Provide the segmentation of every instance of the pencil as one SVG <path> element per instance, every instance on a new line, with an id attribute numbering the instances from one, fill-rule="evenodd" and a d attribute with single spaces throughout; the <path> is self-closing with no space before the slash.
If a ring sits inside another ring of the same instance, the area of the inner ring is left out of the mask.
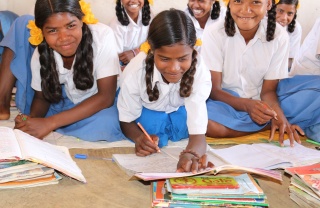
<path id="1" fill-rule="evenodd" d="M 138 122 L 137 124 L 146 136 L 153 144 L 154 142 L 150 136 L 146 131 L 142 125 Z M 160 152 L 160 149 L 157 151 Z"/>
<path id="2" fill-rule="evenodd" d="M 310 139 L 308 139 L 305 141 L 316 145 L 320 145 L 320 143 L 312 140 Z"/>

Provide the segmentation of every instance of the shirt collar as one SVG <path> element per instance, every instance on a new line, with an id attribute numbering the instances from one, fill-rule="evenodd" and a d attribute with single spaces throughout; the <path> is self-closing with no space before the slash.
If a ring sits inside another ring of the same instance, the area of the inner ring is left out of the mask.
<path id="1" fill-rule="evenodd" d="M 266 37 L 267 28 L 267 24 L 266 19 L 263 19 L 259 24 L 258 30 L 257 30 L 255 35 L 253 39 L 254 40 L 259 39 L 263 42 L 267 42 Z M 235 22 L 236 34 L 241 35 L 239 29 L 236 24 Z"/>
<path id="2" fill-rule="evenodd" d="M 137 26 L 141 26 L 142 24 L 142 12 L 140 9 L 138 16 L 137 23 L 133 20 L 131 18 L 127 13 L 127 15 L 130 22 L 130 24 Z"/>

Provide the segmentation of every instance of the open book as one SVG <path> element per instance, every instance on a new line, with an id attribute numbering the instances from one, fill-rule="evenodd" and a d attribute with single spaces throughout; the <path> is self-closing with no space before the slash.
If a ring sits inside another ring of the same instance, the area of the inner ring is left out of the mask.
<path id="1" fill-rule="evenodd" d="M 0 127 L 0 161 L 15 160 L 27 160 L 42 164 L 49 167 L 53 168 L 68 176 L 85 183 L 86 181 L 81 171 L 77 165 L 72 159 L 67 148 L 66 147 L 53 145 L 38 139 L 28 134 L 16 129 L 14 130 L 10 128 L 6 127 Z"/>
<path id="2" fill-rule="evenodd" d="M 220 149 L 210 149 L 217 157 L 223 158 L 223 160 L 230 164 L 245 167 L 251 167 L 267 169 L 285 168 L 287 167 L 309 165 L 314 164 L 320 162 L 320 151 L 306 147 L 295 142 L 294 147 L 290 147 L 290 141 L 285 139 L 284 143 L 285 147 L 280 147 L 278 143 L 274 143 L 248 144 L 244 144 L 233 146 L 228 148 Z"/>
<path id="3" fill-rule="evenodd" d="M 204 174 L 215 174 L 223 172 L 245 172 L 272 178 L 280 181 L 282 180 L 281 173 L 274 171 L 255 168 L 246 168 L 225 163 L 224 161 L 215 156 L 209 151 L 207 151 L 208 161 L 211 161 L 215 166 L 199 172 L 195 174 L 191 173 L 176 173 L 177 164 L 179 160 L 179 155 L 183 148 L 181 147 L 165 147 L 161 149 L 161 153 L 157 153 L 144 157 L 140 157 L 133 154 L 113 154 L 113 160 L 129 175 L 146 181 L 163 179 L 181 177 Z"/>

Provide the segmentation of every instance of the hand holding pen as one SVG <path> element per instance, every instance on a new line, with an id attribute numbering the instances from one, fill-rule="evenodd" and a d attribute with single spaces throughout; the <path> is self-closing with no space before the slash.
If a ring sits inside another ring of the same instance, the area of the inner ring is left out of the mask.
<path id="1" fill-rule="evenodd" d="M 159 137 L 155 135 L 149 135 L 140 123 L 137 123 L 143 133 L 135 142 L 135 149 L 136 155 L 141 156 L 146 156 L 155 153 L 160 152 L 160 148 L 158 146 Z"/>

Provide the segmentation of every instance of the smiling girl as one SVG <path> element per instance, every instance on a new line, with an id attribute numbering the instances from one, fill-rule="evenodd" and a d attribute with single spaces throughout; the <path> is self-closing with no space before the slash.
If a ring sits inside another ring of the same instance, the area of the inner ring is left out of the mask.
<path id="1" fill-rule="evenodd" d="M 299 51 L 302 33 L 302 29 L 301 26 L 297 20 L 296 21 L 297 15 L 297 10 L 299 7 L 299 0 L 278 0 L 278 2 L 276 5 L 276 21 L 288 31 L 289 36 L 290 40 L 289 47 L 290 51 L 289 52 L 289 62 L 288 64 L 290 69 L 294 58 Z"/>
<path id="2" fill-rule="evenodd" d="M 206 106 L 205 102 L 209 95 L 211 89 L 210 74 L 194 47 L 197 39 L 194 26 L 191 20 L 184 12 L 177 10 L 167 10 L 158 14 L 151 23 L 147 38 L 147 42 L 142 45 L 141 52 L 131 61 L 124 72 L 121 76 L 122 81 L 117 105 L 119 110 L 119 117 L 122 129 L 124 134 L 135 142 L 135 150 L 137 155 L 142 156 L 149 155 L 158 151 L 160 147 L 167 145 L 168 140 L 177 141 L 189 137 L 189 141 L 185 150 L 181 153 L 179 162 L 177 167 L 178 171 L 196 171 L 206 167 L 206 162 L 202 163 L 198 161 L 206 153 L 206 145 L 205 134 L 208 120 Z M 137 124 L 139 121 L 150 135 L 153 141 L 150 141 L 140 129 Z"/>
<path id="3" fill-rule="evenodd" d="M 152 17 L 150 9 L 149 0 L 116 0 L 116 17 L 110 22 L 110 26 L 113 30 L 115 34 L 117 46 L 117 50 L 119 57 L 122 71 L 134 56 L 135 57 L 139 52 L 139 47 L 146 39 L 150 21 Z"/>
<path id="4" fill-rule="evenodd" d="M 188 7 L 185 11 L 192 20 L 196 29 L 197 37 L 201 39 L 203 32 L 204 28 L 216 22 L 220 19 L 223 19 L 225 15 L 225 9 L 222 8 L 224 7 L 220 7 L 220 2 L 217 0 L 218 1 L 212 0 L 189 0 L 187 5 Z"/>
<path id="5" fill-rule="evenodd" d="M 283 145 L 284 133 L 288 134 L 292 146 L 295 140 L 300 141 L 299 136 L 295 130 L 296 129 L 303 134 L 302 130 L 298 127 L 289 123 L 280 106 L 276 92 L 279 80 L 288 77 L 288 61 L 289 40 L 285 30 L 275 23 L 275 4 L 270 0 L 226 0 L 227 6 L 227 10 L 225 22 L 220 22 L 210 27 L 204 32 L 203 39 L 202 53 L 207 65 L 211 71 L 212 79 L 212 89 L 210 97 L 207 103 L 209 118 L 207 136 L 214 137 L 234 137 L 246 135 L 266 129 L 271 129 L 270 140 L 272 140 L 277 129 L 279 130 L 279 140 L 281 145 Z M 268 13 L 268 18 L 263 17 Z"/>
<path id="6" fill-rule="evenodd" d="M 112 141 L 123 139 L 119 124 L 117 110 L 114 104 L 119 67 L 117 53 L 113 50 L 115 46 L 114 36 L 111 28 L 100 23 L 94 18 L 89 7 L 84 1 L 72 0 L 37 0 L 35 6 L 35 22 L 29 21 L 28 27 L 31 31 L 30 43 L 37 46 L 33 54 L 31 61 L 32 78 L 31 85 L 35 92 L 29 116 L 23 115 L 18 115 L 15 120 L 15 127 L 41 139 L 54 129 L 62 134 L 74 136 L 89 141 L 103 140 Z"/>

